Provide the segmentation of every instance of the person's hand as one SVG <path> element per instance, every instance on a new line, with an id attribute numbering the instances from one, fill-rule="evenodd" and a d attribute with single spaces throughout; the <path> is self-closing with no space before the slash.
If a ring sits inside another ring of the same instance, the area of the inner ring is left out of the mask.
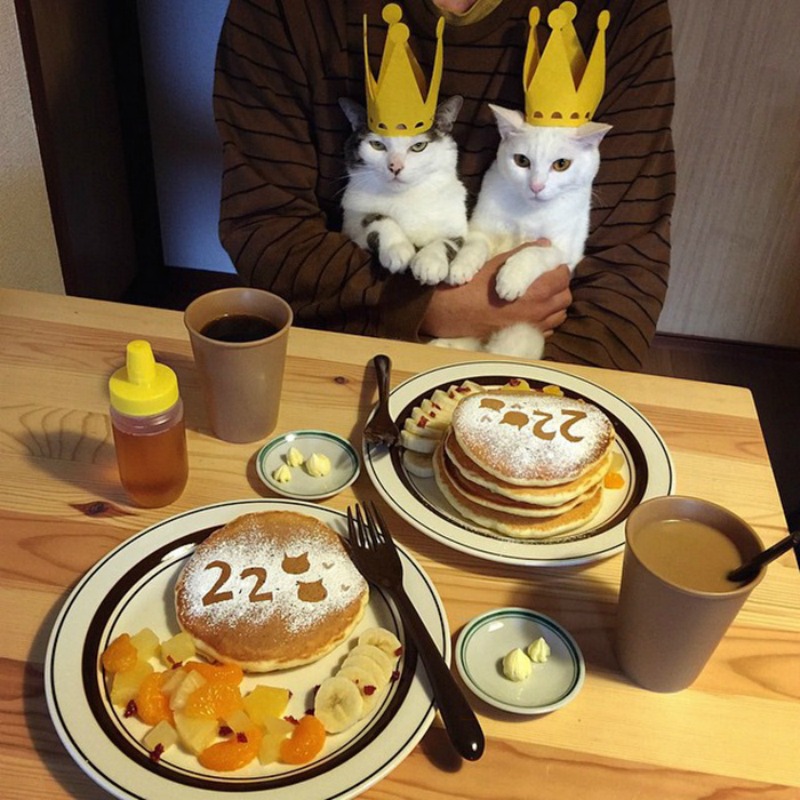
<path id="1" fill-rule="evenodd" d="M 547 336 L 565 320 L 567 308 L 573 299 L 569 288 L 570 274 L 567 265 L 561 265 L 537 278 L 523 296 L 511 303 L 499 299 L 494 289 L 497 272 L 509 256 L 521 248 L 498 255 L 489 260 L 470 282 L 456 287 L 441 284 L 436 288 L 420 327 L 420 333 L 426 336 L 447 338 L 465 336 L 484 338 L 496 330 L 518 322 L 527 322 L 534 325 Z M 547 239 L 523 246 L 548 245 Z"/>

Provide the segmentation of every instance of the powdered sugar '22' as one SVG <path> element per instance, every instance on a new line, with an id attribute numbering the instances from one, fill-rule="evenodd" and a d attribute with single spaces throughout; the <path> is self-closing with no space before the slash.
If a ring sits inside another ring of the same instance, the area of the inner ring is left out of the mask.
<path id="1" fill-rule="evenodd" d="M 465 397 L 454 411 L 453 429 L 460 444 L 480 465 L 499 478 L 520 485 L 556 485 L 577 478 L 604 456 L 614 437 L 613 427 L 606 415 L 595 406 L 581 400 L 538 393 L 499 391 Z"/>
<path id="2" fill-rule="evenodd" d="M 298 632 L 312 627 L 324 619 L 345 608 L 363 593 L 366 583 L 348 558 L 343 558 L 342 546 L 315 533 L 313 526 L 295 530 L 290 552 L 267 541 L 255 526 L 252 531 L 242 530 L 234 542 L 227 540 L 218 548 L 214 547 L 213 536 L 197 549 L 205 556 L 191 560 L 185 567 L 184 579 L 187 590 L 184 594 L 189 614 L 211 625 L 221 624 L 227 626 L 243 620 L 252 625 L 264 625 L 277 616 L 281 618 L 289 632 Z M 304 560 L 308 567 L 300 571 L 287 572 L 282 565 L 288 560 Z M 216 592 L 232 593 L 224 600 L 208 603 L 203 600 Z M 213 566 L 221 561 L 230 567 L 229 578 L 223 582 L 223 567 Z M 263 583 L 259 583 L 254 570 L 266 569 Z M 313 600 L 304 599 L 303 587 L 313 595 Z"/>

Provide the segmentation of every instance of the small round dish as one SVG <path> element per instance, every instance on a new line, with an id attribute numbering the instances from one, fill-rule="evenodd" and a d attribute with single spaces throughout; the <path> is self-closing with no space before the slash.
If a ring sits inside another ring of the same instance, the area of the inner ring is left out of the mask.
<path id="1" fill-rule="evenodd" d="M 585 663 L 578 645 L 570 634 L 550 618 L 528 609 L 509 607 L 486 612 L 470 621 L 459 634 L 455 650 L 457 668 L 468 687 L 479 697 L 495 707 L 513 713 L 530 715 L 547 713 L 563 706 L 574 698 L 582 687 L 585 676 Z M 504 677 L 502 662 L 505 655 L 516 647 L 525 651 L 538 637 L 543 637 L 552 650 L 548 659 L 545 663 L 532 663 L 531 673 L 525 680 L 516 682 Z"/>
<path id="2" fill-rule="evenodd" d="M 259 477 L 266 486 L 278 494 L 292 499 L 313 500 L 323 499 L 338 493 L 353 483 L 359 475 L 360 467 L 357 452 L 347 440 L 335 434 L 319 430 L 297 430 L 275 437 L 261 448 L 256 457 L 256 467 Z M 288 456 L 292 448 L 296 449 L 307 463 L 313 454 L 327 457 L 330 462 L 330 470 L 325 476 L 315 477 L 310 474 L 306 463 L 295 466 L 289 465 Z M 290 480 L 279 482 L 274 476 L 281 467 L 285 467 Z"/>

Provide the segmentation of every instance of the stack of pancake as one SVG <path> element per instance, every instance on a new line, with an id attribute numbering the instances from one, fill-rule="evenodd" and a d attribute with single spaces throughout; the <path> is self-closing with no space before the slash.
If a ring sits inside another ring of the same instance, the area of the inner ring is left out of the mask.
<path id="1" fill-rule="evenodd" d="M 451 425 L 435 452 L 433 462 L 435 480 L 447 501 L 465 518 L 493 531 L 516 538 L 546 539 L 568 535 L 591 520 L 600 509 L 604 477 L 611 467 L 614 430 L 608 418 L 595 406 L 585 401 L 533 392 L 510 392 L 506 390 L 477 393 L 463 399 L 454 410 Z"/>
<path id="2" fill-rule="evenodd" d="M 175 588 L 176 615 L 180 627 L 191 635 L 199 652 L 216 661 L 237 663 L 248 672 L 265 672 L 314 662 L 347 639 L 361 618 L 369 598 L 369 586 L 353 564 L 339 534 L 317 518 L 289 511 L 246 513 L 209 535 L 196 549 L 182 569 Z"/>

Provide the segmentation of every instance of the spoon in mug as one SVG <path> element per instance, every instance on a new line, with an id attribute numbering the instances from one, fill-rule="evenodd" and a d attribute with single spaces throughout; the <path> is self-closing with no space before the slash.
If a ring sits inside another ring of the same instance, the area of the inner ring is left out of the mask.
<path id="1" fill-rule="evenodd" d="M 743 582 L 751 580 L 757 574 L 761 567 L 774 560 L 793 547 L 800 547 L 800 531 L 794 531 L 774 545 L 761 552 L 747 563 L 729 572 L 727 576 L 728 580 L 736 582 Z"/>

